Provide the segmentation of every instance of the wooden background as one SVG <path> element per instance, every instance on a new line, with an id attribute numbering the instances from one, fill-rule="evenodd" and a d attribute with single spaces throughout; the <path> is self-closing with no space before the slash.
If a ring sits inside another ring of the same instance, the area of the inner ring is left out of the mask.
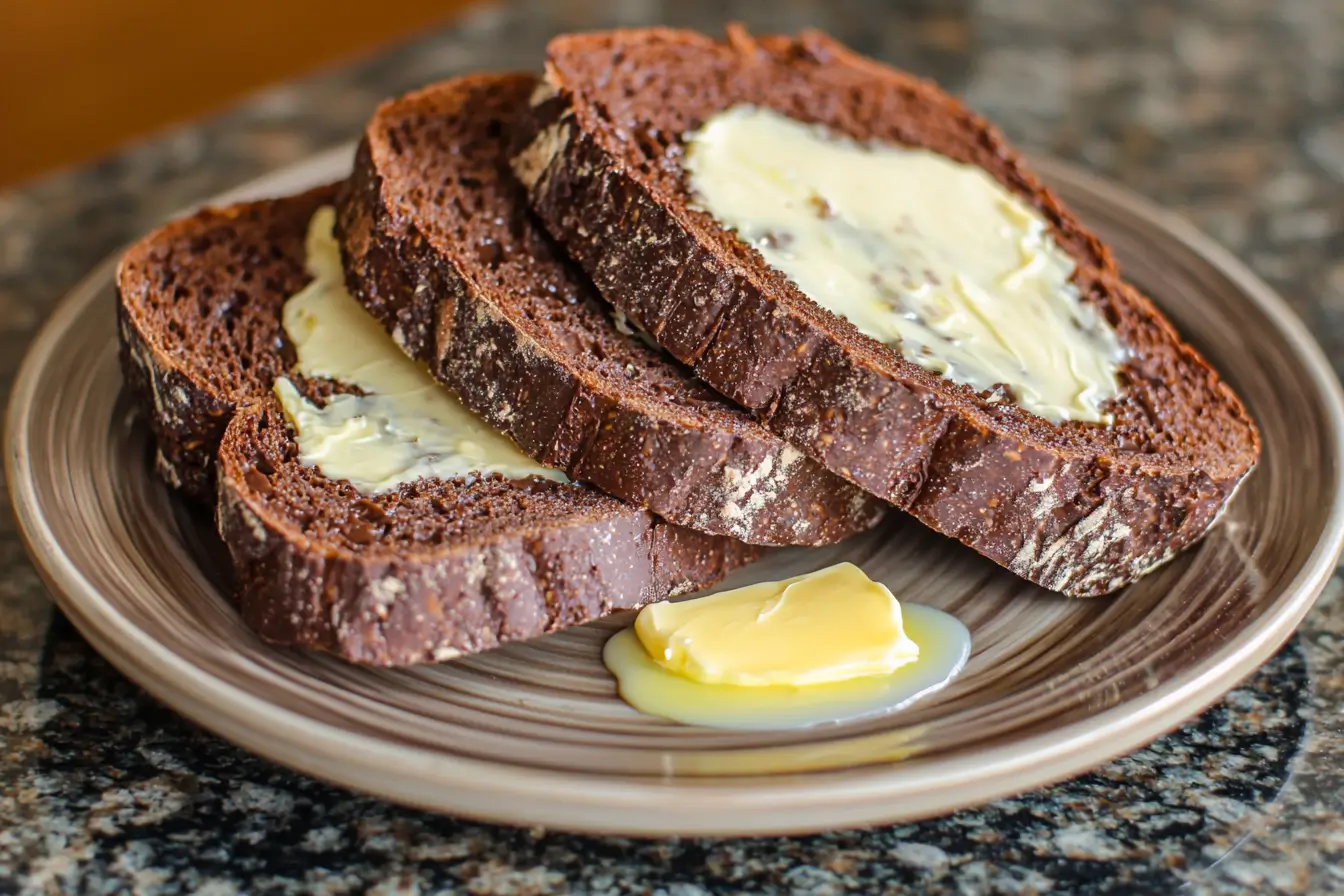
<path id="1" fill-rule="evenodd" d="M 82 161 L 161 126 L 214 110 L 249 90 L 357 54 L 443 21 L 472 0 L 229 0 L 213 3 L 185 0 L 0 0 L 0 188 L 63 165 Z"/>

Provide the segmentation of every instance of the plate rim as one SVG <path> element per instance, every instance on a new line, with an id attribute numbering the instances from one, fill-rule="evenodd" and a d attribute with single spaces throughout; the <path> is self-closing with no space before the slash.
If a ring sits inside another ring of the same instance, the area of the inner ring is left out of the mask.
<path id="1" fill-rule="evenodd" d="M 1142 695 L 1046 734 L 1012 740 L 986 754 L 933 754 L 884 765 L 868 765 L 826 772 L 771 776 L 776 786 L 764 788 L 735 784 L 762 780 L 753 775 L 715 777 L 711 788 L 692 778 L 604 777 L 461 757 L 349 732 L 279 707 L 189 663 L 126 618 L 84 577 L 75 561 L 61 550 L 32 488 L 30 418 L 37 385 L 65 331 L 94 302 L 114 274 L 120 250 L 98 264 L 64 296 L 33 338 L 16 375 L 5 419 L 5 469 L 21 540 L 57 605 L 103 657 L 156 698 L 213 733 L 271 761 L 338 785 L 415 807 L 511 825 L 536 825 L 576 832 L 633 836 L 699 835 L 750 836 L 800 833 L 940 815 L 1064 780 L 1149 743 L 1203 710 L 1259 667 L 1288 639 L 1330 579 L 1344 544 L 1344 391 L 1325 354 L 1287 303 L 1229 251 L 1176 214 L 1111 181 L 1055 159 L 1035 157 L 1031 161 L 1047 183 L 1071 182 L 1102 197 L 1148 224 L 1165 230 L 1222 274 L 1263 313 L 1295 350 L 1324 410 L 1323 427 L 1334 448 L 1336 484 L 1322 533 L 1298 571 L 1250 632 Z M 203 200 L 204 205 L 228 203 L 344 177 L 355 145 L 347 142 Z M 807 814 L 807 824 L 781 822 L 772 812 L 782 799 Z M 679 787 L 695 789 L 690 807 L 671 798 Z M 919 765 L 925 784 L 911 785 L 908 768 Z M 173 676 L 155 675 L 148 657 L 173 670 Z"/>

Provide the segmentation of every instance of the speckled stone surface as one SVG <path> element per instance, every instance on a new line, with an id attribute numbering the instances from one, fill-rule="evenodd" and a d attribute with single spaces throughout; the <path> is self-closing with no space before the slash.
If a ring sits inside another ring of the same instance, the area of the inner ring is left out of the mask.
<path id="1" fill-rule="evenodd" d="M 1204 716 L 1146 749 L 1066 784 L 926 823 L 805 838 L 640 842 L 491 827 L 400 809 L 298 776 L 243 753 L 158 706 L 101 660 L 56 613 L 26 558 L 6 501 L 0 519 L 0 892 L 281 893 L 699 893 L 1008 892 L 1152 893 L 1329 892 L 1344 890 L 1344 624 L 1338 576 L 1285 651 Z M 487 10 L 405 48 L 261 94 L 220 118 L 162 135 L 109 158 L 0 195 L 0 393 L 6 396 L 24 348 L 56 299 L 101 257 L 187 203 L 355 135 L 380 97 L 475 68 L 535 67 L 547 36 L 565 29 L 658 21 L 711 29 L 734 17 L 760 29 L 824 28 L 864 51 L 937 79 L 999 122 L 1018 144 L 1077 161 L 1179 211 L 1242 257 L 1289 300 L 1336 359 L 1344 359 L 1344 9 L 1338 0 L 1207 0 L 1184 3 L 1050 0 L 884 4 L 857 0 L 728 2 L 540 0 Z"/>

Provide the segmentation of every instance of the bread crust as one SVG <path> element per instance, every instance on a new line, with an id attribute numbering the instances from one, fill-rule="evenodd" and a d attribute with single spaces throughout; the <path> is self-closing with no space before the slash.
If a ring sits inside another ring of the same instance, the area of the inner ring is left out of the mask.
<path id="1" fill-rule="evenodd" d="M 615 611 L 697 590 L 753 558 L 758 551 L 747 545 L 670 525 L 635 507 L 612 500 L 575 511 L 573 520 L 551 525 L 517 525 L 485 537 L 463 539 L 428 552 L 372 545 L 370 551 L 314 540 L 300 523 L 274 507 L 255 486 L 258 455 L 273 461 L 272 479 L 282 489 L 287 439 L 267 438 L 264 431 L 285 426 L 278 404 L 268 399 L 240 406 L 231 421 L 219 455 L 217 519 L 220 533 L 232 556 L 239 583 L 239 606 L 246 624 L 268 641 L 324 651 L 354 662 L 382 666 L 439 662 L 588 621 Z M 543 482 L 537 487 L 560 490 L 580 488 Z"/>
<path id="2" fill-rule="evenodd" d="M 350 290 L 401 344 L 472 408 L 541 462 L 680 525 L 761 545 L 828 544 L 875 525 L 886 509 L 885 503 L 825 469 L 739 409 L 693 381 L 689 372 L 630 334 L 622 334 L 588 284 L 553 251 L 526 210 L 526 197 L 509 172 L 508 145 L 501 129 L 523 115 L 537 79 L 522 74 L 471 76 L 436 85 L 382 105 L 366 129 L 352 177 L 339 205 L 338 229 Z M 564 327 L 559 333 L 495 283 L 491 260 L 529 255 L 529 302 L 542 305 Z M 628 380 L 602 373 L 612 351 L 620 351 L 643 376 L 659 376 L 669 388 L 661 398 L 651 398 Z M 471 183 L 471 197 L 458 195 L 453 184 Z"/>
<path id="3" fill-rule="evenodd" d="M 339 185 L 325 185 L 279 202 L 246 203 L 224 208 L 209 208 L 173 221 L 136 242 L 121 258 L 116 273 L 119 358 L 125 384 L 144 408 L 155 442 L 155 465 L 162 478 L 196 502 L 211 503 L 215 500 L 214 456 L 238 400 L 262 390 L 260 378 L 268 378 L 281 363 L 277 344 L 273 363 L 251 371 L 230 383 L 197 354 L 189 334 L 171 330 L 158 304 L 194 301 L 199 287 L 207 281 L 219 295 L 202 301 L 215 312 L 207 322 L 216 324 L 239 309 L 230 306 L 235 291 L 248 289 L 241 266 L 227 272 L 223 257 L 217 270 L 199 270 L 202 255 L 213 252 L 253 266 L 250 277 L 265 277 L 280 296 L 299 289 L 307 279 L 301 257 L 259 258 L 272 244 L 272 229 L 292 232 L 301 246 L 303 225 L 319 207 L 334 202 Z M 253 333 L 262 341 L 281 339 L 278 309 L 267 332 Z M 199 332 L 194 335 L 204 346 L 208 341 Z"/>
<path id="4" fill-rule="evenodd" d="M 994 129 L 932 86 L 857 56 L 820 34 L 750 39 L 738 30 L 728 45 L 687 32 L 654 29 L 556 38 L 549 50 L 546 91 L 538 93 L 514 163 L 539 217 L 607 297 L 703 379 L 831 470 L 1035 583 L 1075 597 L 1115 592 L 1203 537 L 1259 458 L 1259 434 L 1235 395 L 1146 299 L 1122 281 L 1109 251 L 1034 179 Z M 1074 283 L 1107 318 L 1131 351 L 1114 430 L 1053 425 L 1014 406 L 994 405 L 900 357 L 818 306 L 688 201 L 685 185 L 673 176 L 681 132 L 665 121 L 641 119 L 638 109 L 669 109 L 646 96 L 655 52 L 671 59 L 684 51 L 720 91 L 694 112 L 701 120 L 735 102 L 774 103 L 797 115 L 800 95 L 832 110 L 826 124 L 859 139 L 878 139 L 861 128 L 890 126 L 885 139 L 929 147 L 982 167 L 1042 212 L 1058 240 L 1079 263 Z M 813 89 L 778 99 L 759 86 L 777 73 L 773 66 Z M 873 91 L 872 109 L 850 110 L 863 89 Z M 661 157 L 640 148 L 637 135 L 669 149 Z M 900 106 L 908 117 L 883 123 L 878 112 Z M 909 122 L 943 122 L 931 136 Z M 600 87 L 586 73 L 610 71 Z"/>
<path id="5" fill-rule="evenodd" d="M 439 505 L 417 519 L 405 519 L 417 489 L 408 485 L 395 494 L 366 497 L 303 466 L 269 384 L 289 367 L 279 314 L 285 299 L 308 281 L 303 269 L 302 240 L 313 211 L 335 199 L 335 185 L 292 197 L 198 212 L 150 234 L 128 252 L 118 271 L 118 315 L 122 363 L 128 390 L 143 408 L 156 439 L 159 472 L 192 499 L 214 501 L 218 528 L 235 568 L 239 606 L 246 623 L 268 641 L 326 651 L 350 661 L 387 666 L 438 661 L 586 621 L 608 612 L 707 587 L 761 552 L 733 539 L 695 533 L 580 485 L 544 481 L 441 484 Z M 461 518 L 464 535 L 438 541 L 423 539 L 443 523 L 429 514 L 451 513 L 457 494 L 476 516 Z M 397 525 L 414 530 L 395 538 L 371 528 L 355 532 L 360 513 L 390 516 L 398 504 L 403 511 Z M 285 498 L 316 482 L 324 512 L 316 514 Z M 297 379 L 302 392 L 318 398 L 334 389 L 332 383 Z M 179 301 L 196 303 L 172 328 L 164 309 Z M 221 380 L 221 370 L 248 373 Z M 239 341 L 220 346 L 224 333 Z M 487 514 L 493 501 L 507 506 Z M 528 514 L 529 503 L 546 511 Z"/>

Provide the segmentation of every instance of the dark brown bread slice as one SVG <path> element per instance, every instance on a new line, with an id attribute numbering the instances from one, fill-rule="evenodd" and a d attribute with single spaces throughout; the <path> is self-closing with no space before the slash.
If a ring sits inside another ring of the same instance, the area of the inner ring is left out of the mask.
<path id="1" fill-rule="evenodd" d="M 734 28 L 724 43 L 691 32 L 656 29 L 563 36 L 551 41 L 547 65 L 549 95 L 539 94 L 514 163 L 540 217 L 610 300 L 704 379 L 831 469 L 1034 582 L 1070 595 L 1091 596 L 1116 590 L 1203 536 L 1259 457 L 1259 435 L 1237 397 L 1145 298 L 1121 281 L 1112 255 L 1029 172 L 996 130 L 936 87 L 854 54 L 818 32 L 753 39 Z M 1133 355 L 1121 371 L 1122 396 L 1110 406 L 1114 426 L 1048 422 L 1009 404 L 993 403 L 908 361 L 809 300 L 790 281 L 706 214 L 693 209 L 681 161 L 683 137 L 715 113 L 741 103 L 766 107 L 854 138 L 923 147 L 980 167 L 1041 212 L 1058 243 L 1078 262 L 1074 280 L 1085 300 L 1100 309 Z"/>
<path id="2" fill-rule="evenodd" d="M 684 367 L 613 322 L 610 309 L 544 236 L 509 168 L 509 131 L 525 112 L 538 79 L 528 75 L 481 75 L 456 79 L 383 104 L 366 128 L 349 188 L 342 196 L 338 227 L 350 289 L 413 357 L 423 362 L 469 406 L 511 437 L 532 457 L 623 500 L 651 509 L 665 519 L 706 533 L 729 535 L 757 544 L 826 544 L 876 524 L 887 504 L 828 471 L 700 382 Z"/>
<path id="3" fill-rule="evenodd" d="M 534 479 L 422 480 L 385 494 L 368 497 L 303 465 L 271 388 L 276 375 L 288 375 L 293 356 L 279 319 L 284 300 L 307 282 L 303 244 L 310 214 L 336 196 L 332 187 L 295 197 L 203 211 L 151 234 L 130 250 L 118 274 L 123 360 L 128 385 L 147 408 L 167 479 L 200 498 L 218 469 L 218 525 L 238 572 L 240 608 L 246 622 L 268 640 L 328 651 L 349 660 L 388 666 L 438 660 L 574 624 L 622 608 L 707 586 L 759 552 L 739 542 L 679 528 L 585 486 Z M 317 402 L 346 386 L 294 377 L 301 390 Z"/>
<path id="4" fill-rule="evenodd" d="M 648 513 L 586 487 L 543 479 L 423 480 L 383 495 L 367 496 L 300 463 L 277 401 L 266 399 L 241 405 L 226 431 L 219 456 L 219 527 L 238 571 L 240 608 L 247 624 L 269 641 L 327 651 L 356 662 L 391 666 L 443 660 L 531 637 L 712 584 L 757 553 L 750 545 L 665 523 Z"/>
<path id="5" fill-rule="evenodd" d="M 238 400 L 268 393 L 276 377 L 285 374 L 295 357 L 284 341 L 278 310 L 284 299 L 301 289 L 310 279 L 302 264 L 307 223 L 318 207 L 334 202 L 338 187 L 332 184 L 279 202 L 262 202 L 202 211 L 172 222 L 137 242 L 122 258 L 117 273 L 119 335 L 122 371 L 130 390 L 146 399 L 156 444 L 156 464 L 162 477 L 191 497 L 206 502 L 215 501 L 214 466 L 215 453 Z"/>

